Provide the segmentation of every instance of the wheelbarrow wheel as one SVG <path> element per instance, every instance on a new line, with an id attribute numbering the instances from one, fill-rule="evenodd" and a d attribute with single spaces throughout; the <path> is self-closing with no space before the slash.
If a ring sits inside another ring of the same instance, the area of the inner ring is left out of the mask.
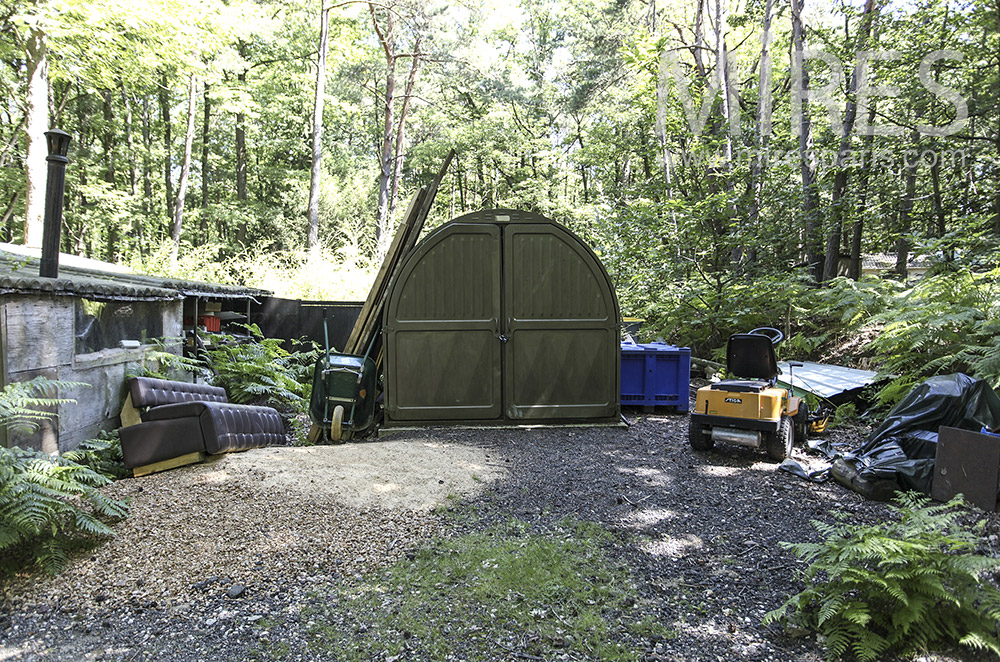
<path id="1" fill-rule="evenodd" d="M 338 442 L 342 441 L 343 435 L 343 430 L 342 428 L 344 412 L 344 407 L 338 404 L 333 410 L 329 433 L 329 437 L 331 441 Z"/>

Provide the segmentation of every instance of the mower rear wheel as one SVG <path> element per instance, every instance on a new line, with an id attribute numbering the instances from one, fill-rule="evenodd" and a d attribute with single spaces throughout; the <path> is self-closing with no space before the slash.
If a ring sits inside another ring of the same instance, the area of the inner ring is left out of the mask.
<path id="1" fill-rule="evenodd" d="M 782 415 L 780 420 L 778 430 L 774 433 L 766 433 L 764 441 L 767 454 L 770 459 L 777 462 L 781 462 L 791 454 L 794 438 L 793 424 L 791 418 L 786 415 Z"/>
<path id="2" fill-rule="evenodd" d="M 698 451 L 710 451 L 714 444 L 711 434 L 706 434 L 706 426 L 702 423 L 691 420 L 689 422 L 689 441 L 692 448 Z"/>
<path id="3" fill-rule="evenodd" d="M 795 441 L 799 441 L 803 442 L 807 439 L 808 435 L 808 423 L 799 423 L 795 425 Z"/>
<path id="4" fill-rule="evenodd" d="M 795 416 L 793 417 L 795 437 L 795 442 L 804 443 L 808 437 L 809 421 L 809 417 L 804 402 Z"/>

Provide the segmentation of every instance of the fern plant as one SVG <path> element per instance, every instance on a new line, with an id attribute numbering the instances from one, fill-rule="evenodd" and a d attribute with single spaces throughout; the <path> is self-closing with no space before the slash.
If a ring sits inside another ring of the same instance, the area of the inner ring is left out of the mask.
<path id="1" fill-rule="evenodd" d="M 136 366 L 136 371 L 128 375 L 166 379 L 175 379 L 177 374 L 185 372 L 207 380 L 210 374 L 205 365 L 195 359 L 175 353 L 177 346 L 183 343 L 183 338 L 155 338 L 151 344 L 154 349 L 149 349 L 145 352 L 142 362 Z"/>
<path id="2" fill-rule="evenodd" d="M 111 535 L 112 531 L 105 519 L 121 519 L 127 514 L 127 503 L 103 496 L 97 489 L 110 479 L 73 461 L 73 453 L 61 458 L 34 450 L 0 447 L 0 572 L 8 573 L 25 565 L 36 565 L 49 572 L 55 572 L 64 564 L 72 547 L 86 537 Z M 81 383 L 51 380 L 41 377 L 29 381 L 12 383 L 0 392 L 0 424 L 11 429 L 34 429 L 41 422 L 56 415 L 42 409 L 73 401 L 55 397 L 59 389 L 87 386 Z M 87 453 L 110 452 L 113 445 L 108 441 L 104 451 L 86 441 L 77 457 L 82 459 Z"/>
<path id="3" fill-rule="evenodd" d="M 64 565 L 72 548 L 82 537 L 109 536 L 114 533 L 105 519 L 122 519 L 128 514 L 127 503 L 104 496 L 98 489 L 110 480 L 94 471 L 69 460 L 34 450 L 15 448 L 0 448 L 0 559 L 0 569 L 8 573 L 24 565 L 35 565 L 52 574 Z"/>
<path id="4" fill-rule="evenodd" d="M 290 352 L 284 349 L 280 339 L 264 337 L 256 324 L 244 325 L 250 336 L 250 341 L 226 335 L 218 336 L 213 348 L 206 350 L 207 362 L 215 374 L 212 380 L 213 384 L 225 388 L 231 401 L 239 403 L 267 404 L 285 412 L 302 411 L 308 403 L 308 387 L 311 376 L 309 370 L 316 357 L 316 352 Z"/>
<path id="5" fill-rule="evenodd" d="M 76 449 L 62 454 L 63 458 L 89 468 L 110 479 L 119 479 L 131 475 L 130 471 L 124 466 L 121 444 L 118 430 L 101 431 L 96 438 L 83 441 Z"/>
<path id="6" fill-rule="evenodd" d="M 874 318 L 874 323 L 882 329 L 871 347 L 883 362 L 882 372 L 897 376 L 881 393 L 880 400 L 888 404 L 907 392 L 912 385 L 930 376 L 955 372 L 964 372 L 987 381 L 996 387 L 1000 382 L 1000 268 L 984 273 L 961 271 L 945 273 L 923 279 L 885 311 Z"/>
<path id="7" fill-rule="evenodd" d="M 56 407 L 61 404 L 75 402 L 74 400 L 56 397 L 60 389 L 72 389 L 90 385 L 79 382 L 53 380 L 43 377 L 37 377 L 31 380 L 9 383 L 0 393 L 0 424 L 12 430 L 29 431 L 36 429 L 41 422 L 53 418 L 56 414 L 45 410 Z"/>
<path id="8" fill-rule="evenodd" d="M 1000 560 L 973 554 L 984 522 L 970 529 L 962 525 L 963 502 L 960 496 L 945 504 L 932 504 L 927 497 L 913 492 L 897 495 L 897 505 L 891 508 L 899 519 L 888 524 L 868 525 L 850 524 L 846 513 L 836 513 L 837 523 L 812 522 L 825 539 L 818 543 L 780 543 L 811 564 L 803 573 L 808 587 L 765 616 L 764 624 L 790 619 L 824 635 L 828 660 L 851 655 L 862 661 L 879 660 L 889 651 L 903 654 L 956 644 L 1000 653 L 998 626 L 1000 619 L 1000 591 L 982 578 L 1000 567 Z"/>

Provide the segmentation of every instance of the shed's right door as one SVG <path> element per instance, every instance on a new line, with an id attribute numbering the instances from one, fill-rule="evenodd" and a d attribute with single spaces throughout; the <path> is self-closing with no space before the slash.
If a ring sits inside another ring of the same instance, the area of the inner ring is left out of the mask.
<path id="1" fill-rule="evenodd" d="M 618 315 L 610 285 L 582 244 L 563 230 L 550 224 L 517 223 L 505 226 L 503 235 L 504 329 L 504 396 L 506 417 L 512 420 L 533 419 L 594 419 L 616 417 L 618 410 Z"/>

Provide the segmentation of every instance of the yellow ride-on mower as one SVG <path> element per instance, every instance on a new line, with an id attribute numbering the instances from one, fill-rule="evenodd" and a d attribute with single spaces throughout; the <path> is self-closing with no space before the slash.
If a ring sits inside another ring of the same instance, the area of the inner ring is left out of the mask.
<path id="1" fill-rule="evenodd" d="M 700 388 L 697 393 L 696 404 L 690 415 L 689 434 L 691 447 L 699 451 L 709 451 L 717 441 L 764 449 L 770 459 L 780 462 L 790 455 L 797 431 L 803 438 L 810 423 L 807 408 L 801 398 L 793 396 L 787 388 L 775 386 L 779 372 L 774 348 L 784 337 L 780 330 L 762 326 L 747 333 L 731 335 L 727 345 L 727 371 L 731 378 Z"/>

